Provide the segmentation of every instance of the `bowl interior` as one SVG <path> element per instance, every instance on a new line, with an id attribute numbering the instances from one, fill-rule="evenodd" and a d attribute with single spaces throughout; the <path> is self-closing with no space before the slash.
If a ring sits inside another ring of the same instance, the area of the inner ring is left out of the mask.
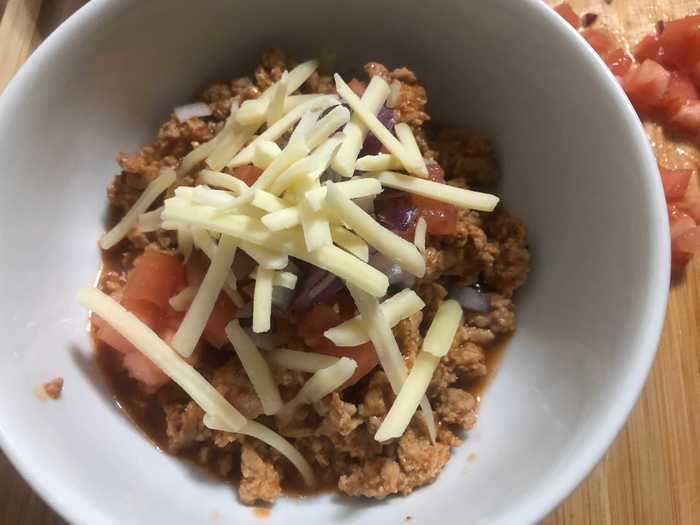
<path id="1" fill-rule="evenodd" d="M 339 11 L 335 4 L 317 0 L 301 2 L 203 0 L 196 3 L 94 0 L 58 30 L 30 61 L 0 100 L 0 158 L 4 159 L 5 190 L 0 193 L 1 287 L 0 317 L 5 335 L 5 364 L 0 371 L 0 433 L 5 450 L 40 493 L 76 523 L 149 523 L 256 522 L 251 509 L 238 505 L 234 491 L 154 449 L 113 405 L 95 369 L 86 332 L 86 313 L 75 303 L 75 290 L 93 282 L 99 262 L 96 241 L 103 228 L 106 186 L 117 170 L 114 160 L 117 150 L 132 151 L 149 140 L 168 113 L 211 80 L 233 78 L 251 70 L 263 48 L 277 44 L 304 58 L 335 51 L 341 72 L 356 73 L 369 59 L 414 69 L 427 88 L 434 120 L 470 127 L 495 140 L 503 173 L 502 193 L 506 204 L 530 229 L 533 274 L 518 301 L 519 326 L 494 383 L 486 393 L 479 422 L 436 483 L 406 498 L 353 502 L 332 494 L 303 500 L 284 500 L 275 506 L 267 523 L 364 523 L 412 516 L 417 524 L 432 522 L 439 515 L 446 523 L 536 521 L 572 489 L 608 446 L 637 396 L 653 356 L 666 301 L 668 239 L 659 184 L 654 175 L 654 161 L 636 119 L 609 75 L 573 32 L 537 1 L 492 0 L 488 2 L 355 2 L 352 10 Z M 31 388 L 59 374 L 67 381 L 61 402 L 39 403 Z"/>

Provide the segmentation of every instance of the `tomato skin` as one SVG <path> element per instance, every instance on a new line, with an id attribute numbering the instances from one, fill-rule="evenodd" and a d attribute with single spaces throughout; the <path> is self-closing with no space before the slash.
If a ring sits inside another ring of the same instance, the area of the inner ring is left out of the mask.
<path id="1" fill-rule="evenodd" d="M 681 199 L 684 197 L 687 190 L 692 172 L 691 170 L 677 169 L 678 170 L 664 168 L 659 165 L 659 170 L 664 191 L 667 201 L 676 201 Z"/>
<path id="2" fill-rule="evenodd" d="M 684 105 L 688 102 L 698 100 L 699 96 L 696 88 L 689 76 L 681 72 L 673 71 L 671 75 L 668 87 L 665 94 L 660 102 L 660 106 L 666 114 L 668 118 L 672 118 L 680 109 Z"/>
<path id="3" fill-rule="evenodd" d="M 561 17 L 575 29 L 580 29 L 582 24 L 581 19 L 574 10 L 568 2 L 563 2 L 553 8 Z"/>
<path id="4" fill-rule="evenodd" d="M 218 349 L 229 343 L 228 337 L 226 336 L 225 329 L 226 325 L 235 318 L 237 310 L 229 297 L 225 293 L 220 293 L 213 310 L 203 332 L 203 337 L 209 344 Z"/>
<path id="5" fill-rule="evenodd" d="M 594 29 L 586 29 L 581 34 L 583 37 L 599 56 L 603 57 L 610 52 L 613 43 L 607 33 Z"/>
<path id="6" fill-rule="evenodd" d="M 244 165 L 246 166 L 241 166 L 234 169 L 232 175 L 246 183 L 249 186 L 256 182 L 263 170 L 255 166 L 251 165 Z"/>
<path id="7" fill-rule="evenodd" d="M 610 70 L 615 76 L 622 77 L 629 71 L 632 65 L 632 58 L 621 48 L 617 48 L 603 56 L 604 61 Z"/>
<path id="8" fill-rule="evenodd" d="M 458 209 L 453 205 L 417 195 L 413 195 L 412 200 L 414 204 L 418 209 L 418 216 L 423 218 L 426 222 L 427 228 L 427 232 L 431 235 L 453 235 L 457 229 Z M 414 240 L 412 235 L 409 240 Z"/>
<path id="9" fill-rule="evenodd" d="M 148 301 L 161 308 L 168 306 L 168 300 L 185 286 L 185 268 L 178 256 L 153 250 L 147 250 L 134 261 L 134 267 L 129 273 L 123 293 L 123 299 L 128 301 L 133 300 Z"/>
<path id="10" fill-rule="evenodd" d="M 357 364 L 357 368 L 350 378 L 338 388 L 338 392 L 355 384 L 374 369 L 378 363 L 378 357 L 375 349 L 372 343 L 369 342 L 364 344 L 352 347 L 339 347 L 332 344 L 316 350 L 320 353 L 337 357 L 347 357 L 353 359 Z"/>
<path id="11" fill-rule="evenodd" d="M 700 61 L 700 15 L 692 15 L 666 23 L 665 22 L 664 29 L 659 38 L 659 42 L 663 50 L 665 63 L 670 65 L 683 71 L 691 71 Z"/>
<path id="12" fill-rule="evenodd" d="M 640 113 L 646 113 L 655 108 L 659 105 L 668 88 L 670 82 L 671 74 L 659 64 L 652 60 L 647 59 L 640 66 L 631 68 L 629 72 L 624 76 L 622 84 L 624 89 L 635 108 Z"/>
<path id="13" fill-rule="evenodd" d="M 648 59 L 653 60 L 656 62 L 664 64 L 664 58 L 663 51 L 658 36 L 655 34 L 649 34 L 642 39 L 633 49 L 633 54 L 637 61 L 641 63 Z"/>

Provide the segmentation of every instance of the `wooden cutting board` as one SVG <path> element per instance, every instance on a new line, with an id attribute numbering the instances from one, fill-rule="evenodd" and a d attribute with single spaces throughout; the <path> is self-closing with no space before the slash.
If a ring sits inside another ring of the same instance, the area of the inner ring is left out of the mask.
<path id="1" fill-rule="evenodd" d="M 579 488 L 544 521 L 548 525 L 577 524 L 700 524 L 700 275 L 700 257 L 689 266 L 684 278 L 672 288 L 666 323 L 655 365 L 641 397 L 626 426 L 602 461 Z M 33 50 L 66 18 L 83 4 L 84 0 L 0 0 L 0 12 L 4 11 L 0 29 L 0 91 Z M 657 21 L 674 19 L 700 7 L 700 0 L 569 0 L 580 14 L 591 12 L 600 15 L 596 25 L 607 26 L 621 42 L 634 43 L 653 28 Z M 55 525 L 65 523 L 36 496 L 0 453 L 0 524 Z M 687 145 L 669 144 L 658 130 L 648 125 L 648 130 L 663 164 L 674 167 L 687 166 L 697 167 L 698 151 Z M 692 190 L 699 190 L 695 179 Z M 546 0 L 552 5 L 559 1 Z"/>

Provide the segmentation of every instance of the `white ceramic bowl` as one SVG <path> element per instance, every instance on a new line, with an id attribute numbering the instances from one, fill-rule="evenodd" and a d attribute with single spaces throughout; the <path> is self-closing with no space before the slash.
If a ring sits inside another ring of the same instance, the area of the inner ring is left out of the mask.
<path id="1" fill-rule="evenodd" d="M 416 523 L 527 523 L 543 517 L 581 481 L 609 446 L 636 400 L 653 359 L 664 315 L 669 273 L 669 242 L 663 197 L 653 157 L 637 119 L 611 75 L 577 35 L 538 0 L 443 1 L 425 2 L 356 0 L 346 5 L 317 0 L 304 2 L 209 0 L 190 2 L 122 0 L 93 0 L 50 36 L 12 82 L 0 100 L 0 148 L 4 185 L 0 197 L 2 366 L 0 370 L 0 426 L 3 450 L 42 496 L 72 522 L 84 524 L 167 523 L 171 525 L 214 522 L 218 512 L 220 524 L 257 522 L 250 508 L 239 505 L 232 489 L 155 450 L 113 405 L 95 370 L 86 331 L 86 312 L 75 303 L 75 290 L 93 282 L 99 261 L 96 242 L 102 230 L 106 186 L 116 171 L 115 153 L 148 142 L 171 109 L 214 78 L 232 78 L 250 70 L 265 45 L 281 45 L 305 58 L 323 51 L 336 51 L 340 66 L 357 69 L 370 59 L 413 68 L 428 88 L 433 117 L 478 130 L 495 139 L 503 169 L 503 199 L 531 230 L 532 275 L 518 302 L 519 326 L 501 369 L 485 397 L 478 425 L 434 484 L 409 496 L 380 502 L 351 501 L 332 495 L 276 503 L 267 524 L 398 522 L 410 514 Z M 59 374 L 66 378 L 62 400 L 42 405 L 33 395 L 32 387 Z"/>

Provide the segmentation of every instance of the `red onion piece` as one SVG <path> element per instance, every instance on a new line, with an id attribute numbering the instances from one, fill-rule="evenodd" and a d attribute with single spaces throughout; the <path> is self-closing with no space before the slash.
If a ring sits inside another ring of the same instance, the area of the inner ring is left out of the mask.
<path id="1" fill-rule="evenodd" d="M 241 249 L 237 249 L 235 257 L 232 266 L 232 271 L 237 280 L 247 280 L 257 265 L 256 261 Z"/>
<path id="2" fill-rule="evenodd" d="M 375 199 L 375 213 L 377 221 L 388 229 L 399 235 L 403 235 L 413 227 L 417 219 L 418 211 L 416 207 L 408 203 L 404 196 L 396 193 L 391 193 L 385 196 L 383 194 Z"/>
<path id="3" fill-rule="evenodd" d="M 373 215 L 375 210 L 374 204 L 375 196 L 369 196 L 353 199 L 354 202 L 368 214 Z"/>
<path id="4" fill-rule="evenodd" d="M 457 287 L 451 289 L 448 294 L 448 297 L 457 301 L 463 308 L 474 312 L 487 313 L 490 309 L 490 299 L 488 295 L 483 293 L 472 287 Z"/>
<path id="5" fill-rule="evenodd" d="M 314 304 L 329 302 L 343 288 L 343 282 L 334 275 L 320 268 L 311 265 L 307 265 L 307 269 L 292 306 L 293 310 L 305 310 Z"/>
<path id="6" fill-rule="evenodd" d="M 175 108 L 174 113 L 179 122 L 184 122 L 195 117 L 205 117 L 210 116 L 212 112 L 209 106 L 201 101 L 181 106 Z"/>
<path id="7" fill-rule="evenodd" d="M 377 139 L 375 135 L 369 132 L 364 143 L 359 156 L 361 157 L 367 155 L 376 155 L 381 151 L 382 143 Z M 396 123 L 395 120 L 395 115 L 393 110 L 383 106 L 377 115 L 378 120 L 389 130 L 393 133 L 393 129 Z"/>
<path id="8" fill-rule="evenodd" d="M 415 284 L 415 276 L 403 270 L 399 264 L 379 252 L 375 252 L 370 255 L 369 264 L 386 275 L 389 281 L 390 286 L 395 286 L 401 288 L 412 288 Z"/>

